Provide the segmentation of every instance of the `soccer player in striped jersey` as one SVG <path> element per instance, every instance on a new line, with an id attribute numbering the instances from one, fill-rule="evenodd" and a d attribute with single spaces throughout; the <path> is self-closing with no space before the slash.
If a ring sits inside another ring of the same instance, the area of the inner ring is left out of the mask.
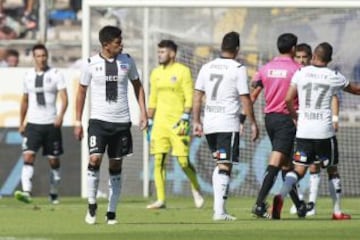
<path id="1" fill-rule="evenodd" d="M 26 73 L 23 84 L 23 96 L 21 100 L 20 115 L 20 124 L 19 131 L 23 138 L 22 146 L 24 163 L 21 174 L 22 191 L 15 191 L 15 198 L 26 203 L 31 203 L 32 180 L 34 173 L 34 166 L 36 154 L 41 147 L 43 148 L 43 155 L 47 157 L 51 168 L 50 175 L 50 190 L 49 194 L 50 200 L 53 204 L 59 203 L 58 196 L 58 186 L 60 182 L 60 156 L 63 152 L 61 129 L 63 118 L 67 108 L 68 102 L 68 98 L 66 88 L 66 83 L 62 74 L 55 68 L 51 68 L 48 64 L 48 50 L 43 44 L 33 46 L 32 51 L 35 67 Z M 58 96 L 61 101 L 60 110 L 57 109 L 56 104 Z M 27 116 L 27 124 L 25 120 Z"/>
<path id="2" fill-rule="evenodd" d="M 291 166 L 291 155 L 296 131 L 296 127 L 291 118 L 285 104 L 285 96 L 290 84 L 291 79 L 293 75 L 300 67 L 293 59 L 297 42 L 297 36 L 291 33 L 284 33 L 279 36 L 277 40 L 277 45 L 280 55 L 276 57 L 259 69 L 253 80 L 253 85 L 254 89 L 251 95 L 252 100 L 255 101 L 261 90 L 264 89 L 265 101 L 265 126 L 272 145 L 272 150 L 269 161 L 259 193 L 252 211 L 255 216 L 262 218 L 269 218 L 270 216 L 267 211 L 268 207 L 265 200 L 276 180 L 278 173 L 282 168 L 283 177 Z M 306 206 L 304 202 L 299 200 L 297 193 L 296 187 L 289 193 L 297 208 L 298 217 L 304 217 L 306 214 Z"/>
<path id="3" fill-rule="evenodd" d="M 83 136 L 83 130 L 81 122 L 87 89 L 90 86 L 91 97 L 90 102 L 90 117 L 88 131 L 89 158 L 87 178 L 88 198 L 88 210 L 84 221 L 89 224 L 95 224 L 97 207 L 96 196 L 98 188 L 99 178 L 99 170 L 106 148 L 109 160 L 109 201 L 106 216 L 107 224 L 116 224 L 116 210 L 121 188 L 122 173 L 122 159 L 133 152 L 132 136 L 130 131 L 131 123 L 128 102 L 128 81 L 133 85 L 135 93 L 140 109 L 140 130 L 146 129 L 147 123 L 147 116 L 146 112 L 144 91 L 137 70 L 134 60 L 128 54 L 122 53 L 123 46 L 122 39 L 122 31 L 118 27 L 110 26 L 105 26 L 99 32 L 99 40 L 101 44 L 101 52 L 89 58 L 83 68 L 76 99 L 76 119 L 74 132 L 76 139 L 81 140 Z"/>
<path id="4" fill-rule="evenodd" d="M 150 90 L 148 116 L 148 137 L 150 141 L 150 152 L 154 158 L 154 174 L 157 199 L 154 203 L 147 205 L 147 209 L 156 209 L 165 208 L 166 163 L 168 151 L 172 148 L 172 155 L 175 156 L 180 165 L 190 182 L 195 205 L 198 209 L 204 205 L 204 200 L 200 192 L 200 187 L 197 178 L 195 168 L 189 160 L 190 134 L 190 128 L 189 124 L 192 107 L 193 93 L 193 82 L 190 69 L 186 66 L 175 61 L 177 46 L 172 40 L 162 40 L 158 45 L 158 58 L 160 66 L 157 67 L 152 71 L 150 79 Z"/>
<path id="5" fill-rule="evenodd" d="M 214 161 L 216 161 L 216 166 L 213 172 L 212 180 L 213 184 L 214 202 L 213 208 L 214 212 L 213 217 L 215 221 L 221 220 L 228 221 L 236 220 L 237 218 L 227 213 L 225 204 L 228 197 L 232 166 L 239 161 L 239 140 L 240 118 L 240 105 L 242 105 L 245 113 L 250 120 L 252 133 L 251 138 L 254 142 L 258 137 L 258 127 L 254 116 L 252 104 L 249 93 L 246 67 L 235 60 L 240 50 L 240 35 L 236 32 L 228 32 L 223 38 L 221 48 L 221 56 L 205 64 L 201 68 L 196 81 L 193 109 L 193 130 L 195 135 L 200 136 L 204 133 L 206 137 Z M 206 95 L 206 101 L 204 111 L 203 125 L 201 123 L 200 118 L 202 98 Z"/>
<path id="6" fill-rule="evenodd" d="M 329 43 L 325 42 L 320 44 L 316 47 L 314 52 L 311 66 L 304 67 L 297 71 L 292 78 L 291 85 L 286 96 L 286 105 L 294 121 L 297 122 L 296 145 L 294 152 L 293 161 L 295 165 L 294 170 L 287 173 L 282 187 L 279 194 L 274 197 L 272 219 L 280 219 L 283 202 L 285 197 L 296 183 L 304 176 L 309 165 L 315 163 L 319 163 L 324 167 L 331 166 L 337 157 L 337 144 L 335 136 L 335 130 L 333 126 L 331 106 L 332 98 L 340 89 L 354 94 L 360 95 L 360 86 L 350 82 L 340 73 L 327 67 L 332 57 L 332 47 Z M 340 202 L 334 206 L 332 218 L 336 220 L 340 220 L 351 219 L 350 215 L 341 212 L 340 206 Z M 330 188 L 331 194 L 339 194 L 339 180 L 330 181 Z M 299 103 L 299 111 L 297 112 L 294 106 L 294 98 L 298 95 Z"/>

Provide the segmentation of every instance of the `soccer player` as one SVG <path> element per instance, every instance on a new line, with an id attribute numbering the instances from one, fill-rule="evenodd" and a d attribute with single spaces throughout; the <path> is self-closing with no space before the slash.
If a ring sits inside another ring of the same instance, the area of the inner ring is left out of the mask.
<path id="1" fill-rule="evenodd" d="M 193 83 L 190 69 L 186 66 L 175 61 L 177 46 L 172 40 L 162 40 L 158 45 L 158 58 L 160 66 L 156 67 L 152 72 L 150 78 L 151 88 L 149 100 L 148 117 L 148 136 L 150 140 L 150 151 L 154 158 L 154 174 L 157 199 L 154 203 L 147 205 L 148 209 L 166 208 L 165 201 L 166 163 L 167 154 L 172 147 L 172 155 L 176 158 L 190 182 L 195 205 L 198 209 L 204 205 L 204 200 L 200 192 L 200 187 L 197 178 L 195 169 L 189 160 L 190 130 L 189 124 L 192 107 L 193 93 Z"/>
<path id="2" fill-rule="evenodd" d="M 216 163 L 212 178 L 214 198 L 213 210 L 214 210 L 213 220 L 217 221 L 220 220 L 231 221 L 237 218 L 227 213 L 225 204 L 228 197 L 232 166 L 239 161 L 239 139 L 240 117 L 240 105 L 242 104 L 246 115 L 250 120 L 252 133 L 251 138 L 254 142 L 258 137 L 258 127 L 254 116 L 252 103 L 249 95 L 249 91 L 247 79 L 247 71 L 246 67 L 235 60 L 240 50 L 240 35 L 236 32 L 228 32 L 223 38 L 221 48 L 221 56 L 203 65 L 196 80 L 193 111 L 193 130 L 195 135 L 200 136 L 204 133 L 206 137 L 213 159 Z M 201 123 L 200 118 L 202 98 L 206 96 L 204 112 L 203 125 Z"/>
<path id="3" fill-rule="evenodd" d="M 272 150 L 269 161 L 261 187 L 255 204 L 251 212 L 256 216 L 262 218 L 269 218 L 270 216 L 267 211 L 268 207 L 265 200 L 272 187 L 281 168 L 283 168 L 283 177 L 291 164 L 290 158 L 293 148 L 293 144 L 296 131 L 296 127 L 290 116 L 285 103 L 285 96 L 290 84 L 291 79 L 294 73 L 299 69 L 300 65 L 296 63 L 293 59 L 297 42 L 297 36 L 291 33 L 284 33 L 279 36 L 277 40 L 277 45 L 280 55 L 276 57 L 259 69 L 253 80 L 253 84 L 254 89 L 251 95 L 252 100 L 255 101 L 261 90 L 264 89 L 265 93 L 265 126 L 272 145 Z M 299 200 L 295 186 L 290 194 L 297 208 L 298 217 L 304 217 L 306 214 L 306 206 L 304 202 Z"/>
<path id="4" fill-rule="evenodd" d="M 287 173 L 279 195 L 276 195 L 273 200 L 273 210 L 272 215 L 273 219 L 280 219 L 281 211 L 284 198 L 289 192 L 292 187 L 304 176 L 309 165 L 318 162 L 324 167 L 331 166 L 333 162 L 336 162 L 338 157 L 335 134 L 332 119 L 331 103 L 333 95 L 342 89 L 345 91 L 355 94 L 360 95 L 360 86 L 349 82 L 342 74 L 327 67 L 332 57 L 332 47 L 329 43 L 325 42 L 320 44 L 316 47 L 314 52 L 311 66 L 307 66 L 302 68 L 296 72 L 292 79 L 291 84 L 286 96 L 286 105 L 294 121 L 297 122 L 296 144 L 293 160 L 295 166 L 294 170 Z M 339 197 L 334 205 L 334 209 L 332 217 L 335 220 L 343 220 L 350 219 L 351 216 L 342 212 L 340 206 L 340 200 Z M 339 178 L 334 178 L 329 182 L 331 195 L 340 194 Z M 298 95 L 299 103 L 299 111 L 297 112 L 294 106 L 294 98 Z"/>
<path id="5" fill-rule="evenodd" d="M 68 105 L 68 99 L 64 77 L 57 69 L 51 68 L 48 64 L 48 50 L 43 44 L 33 46 L 32 51 L 35 67 L 26 73 L 23 84 L 23 95 L 21 100 L 20 113 L 20 121 L 19 132 L 23 137 L 22 147 L 24 164 L 22 168 L 21 177 L 22 191 L 15 191 L 15 198 L 23 202 L 28 203 L 32 202 L 31 195 L 32 187 L 32 180 L 34 173 L 34 166 L 36 154 L 42 146 L 44 156 L 47 156 L 50 166 L 50 190 L 49 195 L 51 203 L 55 204 L 59 203 L 58 196 L 58 187 L 60 180 L 60 161 L 59 157 L 63 152 L 61 129 L 64 115 Z M 57 112 L 56 102 L 59 96 L 61 103 L 60 108 Z M 27 116 L 27 122 L 24 120 Z"/>
<path id="6" fill-rule="evenodd" d="M 319 188 L 320 180 L 320 172 L 321 164 L 319 163 L 309 165 L 310 178 L 309 181 L 309 197 L 307 205 L 307 216 L 311 216 L 316 214 L 316 202 Z M 334 206 L 340 206 L 341 190 L 340 175 L 337 168 L 338 160 L 338 154 L 336 155 L 332 163 L 326 169 L 328 174 L 329 180 L 329 186 L 330 194 L 332 198 Z M 308 66 L 311 62 L 312 54 L 311 47 L 307 44 L 303 43 L 297 45 L 294 59 L 303 66 Z M 332 113 L 332 119 L 333 125 L 335 132 L 338 132 L 339 99 L 336 92 L 332 99 L 331 103 Z M 338 214 L 334 215 L 334 219 L 338 219 L 347 218 L 347 214 Z M 292 213 L 296 213 L 296 208 L 297 207 L 293 206 L 290 212 Z M 338 153 L 338 145 L 333 146 L 336 147 L 335 152 Z M 334 141 L 337 142 L 336 135 L 334 135 Z M 336 188 L 336 191 L 332 190 Z M 301 197 L 299 193 L 300 199 Z"/>
<path id="7" fill-rule="evenodd" d="M 123 48 L 122 37 L 122 31 L 118 27 L 110 26 L 105 26 L 99 32 L 99 40 L 101 44 L 101 52 L 89 58 L 85 64 L 82 73 L 76 99 L 76 119 L 74 132 L 76 139 L 81 140 L 83 136 L 83 130 L 81 122 L 87 89 L 90 86 L 91 97 L 90 102 L 90 115 L 88 133 L 89 160 L 87 177 L 88 199 L 88 210 L 84 221 L 89 224 L 95 224 L 97 207 L 96 196 L 99 180 L 99 169 L 101 165 L 102 157 L 106 148 L 109 160 L 109 201 L 107 209 L 106 218 L 107 224 L 116 224 L 116 208 L 120 196 L 121 184 L 122 161 L 125 156 L 132 153 L 132 138 L 130 130 L 131 124 L 128 102 L 128 80 L 133 85 L 135 93 L 140 109 L 140 130 L 145 129 L 147 124 L 147 116 L 146 112 L 144 91 L 137 70 L 134 60 L 127 54 L 122 53 Z"/>

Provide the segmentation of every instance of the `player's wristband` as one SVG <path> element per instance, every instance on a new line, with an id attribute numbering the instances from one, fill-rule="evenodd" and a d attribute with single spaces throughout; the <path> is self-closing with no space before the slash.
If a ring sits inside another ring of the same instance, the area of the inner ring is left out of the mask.
<path id="1" fill-rule="evenodd" d="M 244 123 L 246 119 L 246 115 L 241 113 L 240 114 L 240 123 L 243 124 L 244 124 Z"/>
<path id="2" fill-rule="evenodd" d="M 334 123 L 338 123 L 339 121 L 339 116 L 337 115 L 333 115 L 332 118 L 332 122 Z"/>
<path id="3" fill-rule="evenodd" d="M 190 119 L 190 113 L 188 113 L 184 112 L 181 118 L 182 120 L 189 121 Z"/>
<path id="4" fill-rule="evenodd" d="M 148 126 L 152 126 L 153 124 L 153 119 L 150 118 L 147 120 Z"/>
<path id="5" fill-rule="evenodd" d="M 75 127 L 81 127 L 82 125 L 81 121 L 77 120 L 76 120 L 74 124 Z"/>

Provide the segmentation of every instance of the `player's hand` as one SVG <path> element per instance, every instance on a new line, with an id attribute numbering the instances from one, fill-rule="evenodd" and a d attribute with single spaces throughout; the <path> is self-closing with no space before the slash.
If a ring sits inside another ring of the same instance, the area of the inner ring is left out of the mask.
<path id="1" fill-rule="evenodd" d="M 185 136 L 189 135 L 190 129 L 190 124 L 189 122 L 190 118 L 190 114 L 188 113 L 183 113 L 182 117 L 181 118 L 173 127 L 173 130 L 174 128 L 176 134 L 180 136 Z"/>
<path id="2" fill-rule="evenodd" d="M 258 139 L 259 135 L 259 131 L 258 127 L 256 123 L 252 123 L 251 126 L 251 139 L 252 141 L 256 141 Z"/>
<path id="3" fill-rule="evenodd" d="M 146 133 L 147 141 L 150 142 L 151 140 L 151 136 L 153 124 L 153 120 L 152 119 L 148 119 L 147 124 L 147 129 Z"/>
<path id="4" fill-rule="evenodd" d="M 244 134 L 244 124 L 240 124 L 239 132 L 240 136 L 243 136 Z"/>
<path id="5" fill-rule="evenodd" d="M 57 128 L 61 127 L 63 122 L 63 118 L 59 116 L 58 115 L 55 119 L 54 124 L 55 127 Z"/>
<path id="6" fill-rule="evenodd" d="M 25 125 L 21 125 L 18 130 L 19 133 L 23 136 L 24 136 L 25 128 L 26 126 Z"/>
<path id="7" fill-rule="evenodd" d="M 79 141 L 82 140 L 83 136 L 83 128 L 81 122 L 76 121 L 78 122 L 75 123 L 74 132 L 75 139 Z"/>
<path id="8" fill-rule="evenodd" d="M 193 135 L 198 136 L 196 137 L 201 137 L 203 135 L 203 131 L 202 124 L 198 122 L 193 122 Z"/>
<path id="9" fill-rule="evenodd" d="M 141 131 L 145 130 L 147 128 L 148 124 L 148 120 L 146 115 L 144 115 L 140 117 L 140 119 L 139 126 Z"/>

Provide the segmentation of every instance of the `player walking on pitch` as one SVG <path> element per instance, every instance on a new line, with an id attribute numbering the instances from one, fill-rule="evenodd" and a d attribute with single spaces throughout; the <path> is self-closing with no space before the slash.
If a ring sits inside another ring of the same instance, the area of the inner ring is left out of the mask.
<path id="1" fill-rule="evenodd" d="M 76 139 L 81 140 L 83 136 L 83 130 L 81 122 L 84 105 L 88 86 L 90 86 L 91 95 L 90 104 L 90 117 L 88 131 L 89 159 L 87 177 L 88 199 L 88 210 L 84 221 L 89 224 L 95 224 L 97 207 L 96 196 L 98 188 L 99 178 L 99 170 L 106 148 L 109 160 L 109 201 L 107 209 L 106 218 L 107 224 L 116 224 L 116 209 L 120 195 L 122 175 L 122 161 L 125 156 L 133 152 L 132 146 L 132 138 L 130 130 L 131 124 L 129 111 L 127 89 L 129 80 L 133 86 L 140 109 L 140 130 L 146 129 L 147 123 L 147 116 L 146 112 L 144 91 L 140 81 L 136 66 L 132 58 L 127 54 L 122 53 L 123 48 L 122 37 L 122 32 L 119 28 L 112 26 L 105 26 L 99 32 L 99 40 L 101 44 L 101 52 L 88 59 L 83 69 L 77 94 L 76 101 L 76 122 L 74 132 Z"/>
<path id="2" fill-rule="evenodd" d="M 237 218 L 227 213 L 225 204 L 228 197 L 232 166 L 239 161 L 239 151 L 240 105 L 242 105 L 245 113 L 250 120 L 252 132 L 251 138 L 254 142 L 258 136 L 258 127 L 254 116 L 252 104 L 249 93 L 246 67 L 235 60 L 240 50 L 240 35 L 236 32 L 229 32 L 223 38 L 221 48 L 221 57 L 215 59 L 202 66 L 196 81 L 193 109 L 193 130 L 195 135 L 200 136 L 204 133 L 214 160 L 216 161 L 216 166 L 213 172 L 212 180 L 214 196 L 214 202 L 213 209 L 214 211 L 213 220 L 217 221 L 220 220 L 231 221 Z M 203 96 L 206 96 L 203 125 L 200 120 L 201 106 Z"/>

